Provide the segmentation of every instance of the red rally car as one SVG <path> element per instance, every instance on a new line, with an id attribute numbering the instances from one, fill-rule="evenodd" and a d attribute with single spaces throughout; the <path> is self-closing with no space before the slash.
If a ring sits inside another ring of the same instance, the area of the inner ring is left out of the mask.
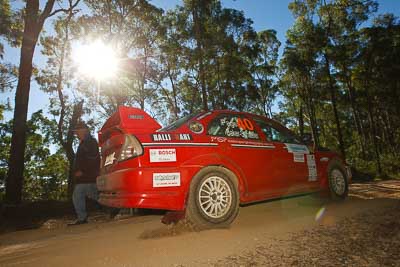
<path id="1" fill-rule="evenodd" d="M 101 175 L 97 179 L 97 185 L 100 192 L 100 203 L 113 207 L 163 209 L 174 211 L 185 211 L 185 218 L 199 227 L 218 227 L 230 225 L 238 213 L 239 205 L 286 196 L 322 191 L 328 191 L 333 198 L 342 199 L 347 196 L 351 174 L 348 168 L 338 154 L 331 151 L 315 151 L 304 144 L 289 130 L 277 122 L 265 117 L 248 113 L 223 110 L 205 112 L 189 115 L 163 128 L 143 110 L 129 107 L 119 107 L 119 110 L 110 117 L 99 132 L 99 143 L 101 147 L 102 161 Z"/>

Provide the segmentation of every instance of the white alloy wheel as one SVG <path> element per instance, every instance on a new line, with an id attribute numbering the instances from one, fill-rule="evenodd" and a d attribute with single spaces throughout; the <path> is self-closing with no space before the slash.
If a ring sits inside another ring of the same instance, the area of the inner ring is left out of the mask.
<path id="1" fill-rule="evenodd" d="M 202 182 L 200 186 L 200 190 L 198 192 L 198 202 L 201 209 L 204 214 L 212 218 L 217 219 L 222 217 L 226 215 L 230 209 L 232 204 L 232 192 L 230 187 L 226 180 L 218 176 L 213 175 L 209 177 Z"/>
<path id="2" fill-rule="evenodd" d="M 346 189 L 346 183 L 345 179 L 346 179 L 342 172 L 338 169 L 334 169 L 331 173 L 331 185 L 333 190 L 336 194 L 340 196 L 344 194 Z"/>

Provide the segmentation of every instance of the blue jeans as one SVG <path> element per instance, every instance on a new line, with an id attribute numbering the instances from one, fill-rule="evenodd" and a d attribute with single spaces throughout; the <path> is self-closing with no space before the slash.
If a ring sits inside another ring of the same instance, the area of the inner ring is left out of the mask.
<path id="1" fill-rule="evenodd" d="M 87 218 L 86 203 L 86 197 L 90 198 L 97 201 L 98 199 L 98 193 L 97 188 L 95 183 L 91 183 L 89 184 L 76 184 L 74 189 L 72 199 L 73 197 L 73 202 L 75 210 L 77 214 L 78 220 L 86 220 Z"/>

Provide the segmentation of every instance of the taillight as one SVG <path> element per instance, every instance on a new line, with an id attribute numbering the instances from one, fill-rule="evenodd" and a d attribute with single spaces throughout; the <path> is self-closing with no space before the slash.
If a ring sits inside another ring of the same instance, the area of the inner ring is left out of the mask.
<path id="1" fill-rule="evenodd" d="M 143 154 L 143 148 L 140 143 L 135 136 L 131 135 L 125 135 L 125 139 L 119 154 L 118 161 L 122 161 L 131 158 L 139 156 Z"/>

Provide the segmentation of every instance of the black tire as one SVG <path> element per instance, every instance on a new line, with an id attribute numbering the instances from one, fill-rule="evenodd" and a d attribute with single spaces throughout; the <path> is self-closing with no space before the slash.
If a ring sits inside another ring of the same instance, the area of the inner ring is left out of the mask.
<path id="1" fill-rule="evenodd" d="M 348 180 L 346 172 L 343 165 L 340 162 L 336 161 L 332 161 L 329 165 L 327 169 L 328 171 L 328 175 L 329 187 L 330 197 L 334 200 L 343 200 L 347 197 L 348 193 Z"/>
<path id="2" fill-rule="evenodd" d="M 209 228 L 223 228 L 229 226 L 234 220 L 238 214 L 239 208 L 239 199 L 238 184 L 236 176 L 231 172 L 225 168 L 216 166 L 211 166 L 203 169 L 192 178 L 189 194 L 186 207 L 185 218 L 190 225 L 197 230 L 201 230 Z"/>

